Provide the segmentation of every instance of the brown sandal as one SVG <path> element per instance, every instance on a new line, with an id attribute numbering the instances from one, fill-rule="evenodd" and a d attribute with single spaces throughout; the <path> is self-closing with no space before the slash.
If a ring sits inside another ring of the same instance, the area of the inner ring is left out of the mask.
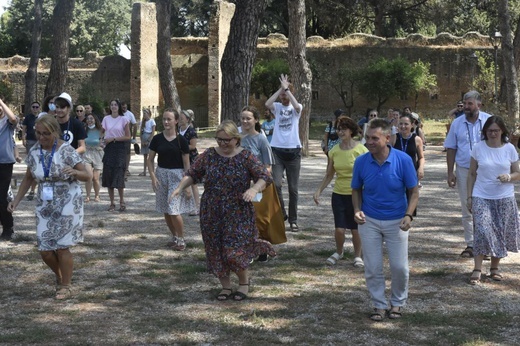
<path id="1" fill-rule="evenodd" d="M 110 204 L 109 208 L 108 209 L 109 212 L 115 211 L 115 204 Z"/>
<path id="2" fill-rule="evenodd" d="M 475 271 L 474 269 L 470 278 L 469 283 L 471 285 L 478 285 L 481 281 L 481 270 L 479 270 L 475 269 Z M 478 275 L 473 275 L 476 273 L 478 273 Z"/>
<path id="3" fill-rule="evenodd" d="M 490 272 L 489 277 L 490 278 L 495 281 L 502 281 L 503 277 L 499 272 L 499 269 L 497 268 L 490 268 Z"/>
<path id="4" fill-rule="evenodd" d="M 56 294 L 55 298 L 58 300 L 64 300 L 70 298 L 72 295 L 71 289 L 70 285 L 61 285 L 56 292 Z"/>
<path id="5" fill-rule="evenodd" d="M 119 210 L 120 212 L 124 212 L 126 211 L 126 207 L 125 203 L 121 203 L 120 206 Z"/>
<path id="6" fill-rule="evenodd" d="M 400 319 L 402 316 L 402 310 L 400 306 L 396 307 L 393 307 L 393 305 L 389 311 L 388 310 L 388 315 L 389 319 Z"/>
<path id="7" fill-rule="evenodd" d="M 373 311 L 369 317 L 372 321 L 378 322 L 382 321 L 385 317 L 386 313 L 386 311 L 387 310 L 374 308 Z"/>

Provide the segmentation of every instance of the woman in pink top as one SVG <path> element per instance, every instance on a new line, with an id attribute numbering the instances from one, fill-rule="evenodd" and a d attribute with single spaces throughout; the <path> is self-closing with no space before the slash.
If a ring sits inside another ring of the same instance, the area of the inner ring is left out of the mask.
<path id="1" fill-rule="evenodd" d="M 102 186 L 108 188 L 110 203 L 108 211 L 115 211 L 114 193 L 114 189 L 118 190 L 120 201 L 120 206 L 119 211 L 122 212 L 126 210 L 126 205 L 124 201 L 125 176 L 126 166 L 126 159 L 125 142 L 130 140 L 130 136 L 129 121 L 123 115 L 121 104 L 118 100 L 112 100 L 110 103 L 111 114 L 103 118 L 102 125 L 104 132 L 105 151 L 103 159 L 103 163 Z"/>

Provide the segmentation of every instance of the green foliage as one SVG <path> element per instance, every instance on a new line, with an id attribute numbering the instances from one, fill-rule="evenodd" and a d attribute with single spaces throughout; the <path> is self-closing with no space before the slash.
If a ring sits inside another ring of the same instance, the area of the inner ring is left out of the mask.
<path id="1" fill-rule="evenodd" d="M 478 90 L 481 95 L 482 99 L 484 103 L 490 103 L 493 101 L 494 87 L 494 64 L 493 57 L 488 54 L 481 52 L 476 52 L 477 58 L 478 56 L 476 69 L 478 73 L 474 75 L 473 81 L 470 89 Z"/>
<path id="2" fill-rule="evenodd" d="M 87 81 L 82 84 L 79 93 L 78 104 L 90 104 L 93 109 L 93 113 L 99 115 L 103 115 L 105 106 L 107 106 L 103 96 L 99 90 L 95 88 L 92 84 Z"/>
<path id="3" fill-rule="evenodd" d="M 256 93 L 269 96 L 275 92 L 280 86 L 279 78 L 281 74 L 289 74 L 289 67 L 287 61 L 283 59 L 271 59 L 269 60 L 258 60 L 253 67 L 251 81 L 251 93 Z"/>
<path id="4" fill-rule="evenodd" d="M 128 44 L 130 31 L 132 0 L 76 0 L 71 28 L 70 45 L 70 57 L 84 56 L 87 51 L 96 51 L 101 55 L 108 55 L 117 54 L 119 45 L 123 43 Z M 0 32 L 0 57 L 9 57 L 14 55 L 29 56 L 30 52 L 34 17 L 34 2 L 30 0 L 13 0 L 2 17 Z M 51 28 L 52 14 L 56 1 L 44 1 L 42 16 L 42 35 L 40 57 L 50 57 L 52 35 Z"/>
<path id="5" fill-rule="evenodd" d="M 377 109 L 380 110 L 381 106 L 391 98 L 399 96 L 403 97 L 426 90 L 431 91 L 436 87 L 435 75 L 429 74 L 429 64 L 425 64 L 420 61 L 411 64 L 401 57 L 392 60 L 388 60 L 384 58 L 380 58 L 370 64 L 365 68 L 358 71 L 359 75 L 363 77 L 358 79 L 358 89 L 359 93 L 369 100 L 377 101 Z"/>
<path id="6" fill-rule="evenodd" d="M 5 103 L 9 103 L 12 102 L 13 92 L 13 88 L 9 80 L 5 79 L 1 80 L 0 81 L 0 97 Z"/>
<path id="7" fill-rule="evenodd" d="M 209 0 L 173 0 L 172 5 L 172 13 L 170 25 L 172 36 L 177 37 L 183 37 L 187 36 L 202 37 L 207 36 L 210 13 L 210 7 L 213 1 Z"/>

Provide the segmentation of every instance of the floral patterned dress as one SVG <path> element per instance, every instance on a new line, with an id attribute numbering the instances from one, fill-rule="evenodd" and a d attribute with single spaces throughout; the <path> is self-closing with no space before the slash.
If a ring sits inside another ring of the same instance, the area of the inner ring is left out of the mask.
<path id="1" fill-rule="evenodd" d="M 244 150 L 232 157 L 224 157 L 218 154 L 214 148 L 209 148 L 196 160 L 187 173 L 197 183 L 204 179 L 204 192 L 201 198 L 200 223 L 202 236 L 205 246 L 207 267 L 209 272 L 220 278 L 229 276 L 231 271 L 235 273 L 248 268 L 251 259 L 266 253 L 272 256 L 276 255 L 270 243 L 266 241 L 258 239 L 258 231 L 255 221 L 255 210 L 252 202 L 246 202 L 242 199 L 242 195 L 250 186 L 251 180 L 256 181 L 261 178 L 270 184 L 273 180 L 267 171 L 251 152 Z"/>
<path id="2" fill-rule="evenodd" d="M 50 251 L 69 247 L 83 241 L 83 200 L 81 187 L 78 181 L 61 172 L 65 166 L 74 166 L 83 161 L 80 156 L 73 147 L 67 144 L 63 144 L 57 149 L 53 156 L 50 168 L 49 179 L 53 186 L 53 201 L 43 201 L 41 198 L 43 182 L 45 181 L 43 166 L 41 162 L 40 151 L 41 146 L 38 142 L 31 149 L 25 161 L 33 176 L 38 182 L 37 204 L 36 208 L 38 245 L 39 251 Z M 44 159 L 47 164 L 52 152 L 43 150 Z"/>

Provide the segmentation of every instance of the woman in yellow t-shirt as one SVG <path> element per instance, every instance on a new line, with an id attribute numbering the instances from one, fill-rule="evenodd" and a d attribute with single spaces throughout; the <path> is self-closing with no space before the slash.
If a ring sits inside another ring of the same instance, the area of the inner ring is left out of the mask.
<path id="1" fill-rule="evenodd" d="M 355 121 L 346 116 L 339 116 L 336 122 L 339 138 L 342 140 L 332 148 L 328 153 L 328 162 L 326 174 L 314 195 L 314 202 L 319 205 L 319 198 L 324 189 L 328 186 L 336 173 L 336 179 L 332 195 L 331 201 L 335 225 L 335 230 L 336 252 L 327 259 L 327 264 L 335 265 L 337 261 L 343 257 L 345 237 L 346 228 L 351 230 L 354 250 L 354 261 L 353 265 L 356 267 L 363 267 L 364 265 L 361 255 L 361 240 L 358 233 L 357 224 L 354 220 L 354 211 L 352 203 L 352 195 L 351 182 L 354 162 L 358 156 L 368 152 L 365 146 L 353 139 L 353 137 L 359 134 L 361 130 Z"/>

